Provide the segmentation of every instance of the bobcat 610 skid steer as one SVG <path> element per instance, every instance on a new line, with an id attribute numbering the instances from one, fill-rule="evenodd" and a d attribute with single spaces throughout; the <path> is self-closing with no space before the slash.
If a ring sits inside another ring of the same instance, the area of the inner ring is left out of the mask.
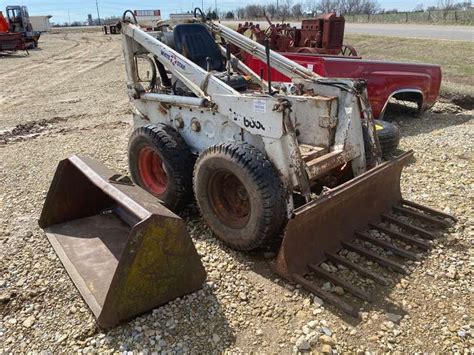
<path id="1" fill-rule="evenodd" d="M 117 175 L 90 159 L 74 156 L 60 163 L 46 199 L 40 222 L 60 259 L 102 326 L 108 326 L 198 289 L 205 278 L 205 272 L 182 220 L 170 211 L 178 212 L 194 195 L 203 217 L 216 236 L 230 247 L 240 250 L 252 250 L 275 238 L 284 236 L 272 267 L 281 276 L 302 286 L 354 316 L 359 310 L 347 296 L 339 297 L 318 285 L 323 278 L 364 300 L 370 300 L 368 293 L 320 266 L 328 259 L 380 284 L 387 284 L 387 279 L 348 259 L 339 250 L 346 249 L 400 273 L 407 271 L 399 261 L 365 247 L 368 242 L 402 258 L 419 259 L 414 249 L 427 249 L 431 245 L 423 238 L 433 238 L 429 225 L 448 227 L 451 216 L 401 198 L 400 177 L 403 166 L 414 153 L 409 152 L 389 161 L 382 161 L 364 81 L 320 77 L 311 71 L 222 25 L 202 18 L 176 24 L 160 21 L 158 32 L 145 32 L 135 23 L 124 18 L 121 25 L 128 93 L 134 108 L 134 131 L 129 142 L 129 165 L 133 182 Z M 293 80 L 278 87 L 252 71 L 230 53 L 231 44 L 255 56 Z M 385 238 L 374 237 L 367 229 L 377 229 Z M 414 220 L 423 223 L 422 227 L 413 225 Z"/>
<path id="2" fill-rule="evenodd" d="M 273 268 L 278 274 L 301 285 L 352 314 L 357 314 L 357 308 L 319 287 L 312 277 L 322 277 L 363 299 L 371 299 L 366 292 L 317 266 L 327 259 L 350 268 L 383 284 L 387 281 L 337 254 L 341 248 L 349 249 L 399 272 L 406 272 L 401 264 L 367 250 L 356 239 L 370 242 L 404 258 L 417 259 L 419 255 L 396 245 L 395 239 L 423 249 L 428 247 L 427 241 L 403 233 L 407 230 L 422 238 L 433 238 L 432 232 L 406 221 L 408 217 L 426 223 L 447 226 L 453 217 L 403 199 L 400 190 L 400 177 L 403 166 L 414 153 L 408 152 L 390 161 L 382 161 L 364 80 L 324 78 L 221 24 L 195 16 L 194 20 L 176 24 L 161 21 L 158 32 L 146 33 L 129 19 L 121 23 L 128 92 L 134 107 L 134 130 L 129 143 L 129 164 L 133 180 L 175 211 L 184 205 L 193 191 L 203 217 L 216 236 L 229 246 L 239 250 L 252 250 L 283 233 L 283 240 Z M 230 46 L 235 46 L 262 60 L 292 80 L 288 85 L 275 87 L 252 71 L 231 54 Z M 374 238 L 364 230 L 371 227 L 393 238 L 393 243 Z"/>

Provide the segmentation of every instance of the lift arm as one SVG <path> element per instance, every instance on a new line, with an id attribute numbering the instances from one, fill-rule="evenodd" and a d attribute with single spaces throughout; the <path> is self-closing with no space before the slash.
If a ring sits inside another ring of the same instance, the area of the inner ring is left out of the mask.
<path id="1" fill-rule="evenodd" d="M 121 23 L 124 40 L 124 53 L 126 57 L 126 62 L 132 63 L 134 60 L 134 55 L 141 50 L 136 44 L 140 45 L 153 55 L 164 65 L 167 70 L 171 72 L 188 86 L 196 96 L 203 98 L 210 99 L 215 94 L 240 96 L 240 93 L 235 90 L 179 53 L 142 30 L 134 24 L 124 21 Z M 136 80 L 133 80 L 133 70 L 127 66 L 128 86 L 135 86 Z"/>
<path id="2" fill-rule="evenodd" d="M 208 26 L 209 30 L 225 39 L 227 41 L 235 45 L 241 49 L 263 61 L 266 62 L 266 54 L 264 46 L 229 28 L 221 24 L 210 21 L 205 23 Z M 320 76 L 301 65 L 289 59 L 274 51 L 270 50 L 270 59 L 273 67 L 286 76 L 292 79 L 306 79 L 313 80 L 321 78 Z"/>

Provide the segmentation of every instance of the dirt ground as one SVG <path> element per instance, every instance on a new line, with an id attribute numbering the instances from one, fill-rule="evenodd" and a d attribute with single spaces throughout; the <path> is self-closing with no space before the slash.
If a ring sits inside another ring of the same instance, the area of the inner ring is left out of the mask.
<path id="1" fill-rule="evenodd" d="M 131 110 L 126 93 L 120 37 L 93 32 L 70 31 L 43 35 L 39 49 L 31 51 L 29 57 L 21 54 L 0 58 L 0 353 L 39 351 L 155 351 L 168 353 L 251 352 L 329 351 L 337 352 L 350 351 L 437 351 L 474 352 L 473 322 L 473 216 L 474 183 L 473 166 L 474 134 L 472 112 L 448 102 L 442 102 L 420 117 L 413 117 L 404 110 L 397 109 L 390 117 L 402 131 L 401 150 L 416 150 L 415 158 L 404 171 L 402 187 L 406 198 L 455 214 L 459 220 L 449 231 L 440 234 L 422 260 L 409 264 L 410 275 L 403 277 L 368 263 L 369 267 L 390 280 L 390 285 L 374 291 L 375 303 L 362 305 L 364 309 L 360 320 L 349 317 L 297 287 L 278 278 L 269 269 L 270 252 L 264 251 L 248 254 L 232 251 L 215 240 L 193 204 L 181 213 L 208 273 L 208 279 L 202 290 L 107 331 L 100 329 L 66 273 L 37 223 L 44 199 L 58 162 L 72 154 L 82 154 L 98 159 L 114 170 L 127 174 L 127 140 L 132 131 Z"/>

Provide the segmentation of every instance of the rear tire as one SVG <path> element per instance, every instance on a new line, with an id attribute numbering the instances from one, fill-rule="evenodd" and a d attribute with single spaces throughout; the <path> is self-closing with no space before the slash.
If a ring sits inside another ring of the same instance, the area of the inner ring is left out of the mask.
<path id="1" fill-rule="evenodd" d="M 231 248 L 239 250 L 251 250 L 260 246 L 266 241 L 278 234 L 286 221 L 286 195 L 284 186 L 275 168 L 262 152 L 247 143 L 238 142 L 215 145 L 202 152 L 197 161 L 195 166 L 193 182 L 195 197 L 204 219 L 219 239 Z"/>
<path id="2" fill-rule="evenodd" d="M 135 183 L 143 188 L 161 200 L 166 207 L 176 212 L 188 202 L 189 198 L 192 194 L 192 174 L 194 162 L 194 158 L 187 144 L 177 131 L 171 127 L 163 124 L 157 125 L 148 125 L 136 129 L 132 134 L 130 138 L 128 150 L 129 154 L 129 166 L 132 179 Z"/>
<path id="3" fill-rule="evenodd" d="M 382 156 L 385 158 L 392 154 L 397 148 L 399 144 L 400 138 L 400 133 L 398 127 L 391 123 L 386 121 L 378 120 L 374 120 L 376 132 L 377 134 L 382 152 Z"/>

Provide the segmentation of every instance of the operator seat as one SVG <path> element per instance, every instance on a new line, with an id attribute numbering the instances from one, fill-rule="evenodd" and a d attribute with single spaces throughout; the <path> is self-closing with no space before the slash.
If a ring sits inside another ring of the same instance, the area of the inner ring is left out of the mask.
<path id="1" fill-rule="evenodd" d="M 201 24 L 194 23 L 190 24 L 182 24 L 176 25 L 173 31 L 173 37 L 176 50 L 206 71 L 208 68 L 207 58 L 209 58 L 209 66 L 214 75 L 231 87 L 238 91 L 243 91 L 247 90 L 248 84 L 246 79 L 241 74 L 235 73 L 229 76 L 226 72 L 224 58 L 217 44 L 206 27 Z"/>
<path id="2" fill-rule="evenodd" d="M 210 57 L 210 70 L 213 70 L 221 72 L 225 70 L 224 59 L 217 45 L 208 30 L 201 24 L 179 24 L 174 29 L 173 33 L 176 50 L 205 70 L 207 70 L 207 62 L 206 58 Z"/>

